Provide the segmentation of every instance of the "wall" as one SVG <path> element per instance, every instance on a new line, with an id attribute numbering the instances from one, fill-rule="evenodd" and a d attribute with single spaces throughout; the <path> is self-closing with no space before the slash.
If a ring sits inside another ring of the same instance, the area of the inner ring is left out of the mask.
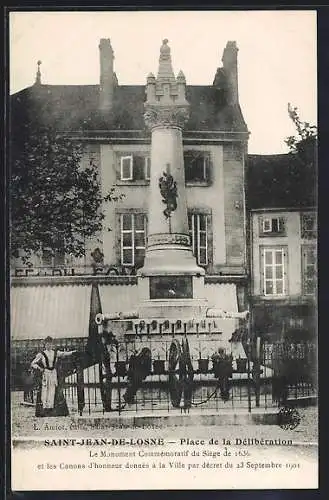
<path id="1" fill-rule="evenodd" d="M 246 264 L 246 257 L 245 218 L 244 187 L 244 148 L 242 144 L 238 142 L 225 144 L 223 148 L 224 184 L 225 222 L 226 256 L 226 265 L 233 268 L 245 268 Z"/>
<path id="2" fill-rule="evenodd" d="M 149 184 L 145 181 L 137 181 L 133 183 L 123 182 L 117 180 L 117 169 L 119 165 L 117 161 L 117 155 L 120 153 L 128 153 L 149 152 L 151 148 L 147 145 L 124 145 L 102 144 L 100 154 L 101 164 L 102 191 L 104 196 L 112 186 L 116 186 L 118 193 L 124 194 L 125 198 L 115 203 L 110 203 L 104 206 L 105 220 L 104 219 L 103 242 L 104 262 L 108 264 L 118 264 L 117 257 L 118 259 L 116 244 L 118 236 L 117 233 L 118 229 L 116 222 L 116 212 L 122 209 L 133 208 L 137 208 L 147 212 Z"/>
<path id="3" fill-rule="evenodd" d="M 232 266 L 242 268 L 245 264 L 244 210 L 243 185 L 243 160 L 241 156 L 234 159 L 227 154 L 224 160 L 222 145 L 207 145 L 189 146 L 184 145 L 184 150 L 196 150 L 209 152 L 211 156 L 211 174 L 209 184 L 203 184 L 187 185 L 186 189 L 188 209 L 210 209 L 212 214 L 212 232 L 214 272 L 219 271 L 224 267 Z M 117 181 L 117 175 L 116 171 L 118 167 L 116 154 L 121 153 L 150 152 L 150 145 L 122 145 L 102 144 L 100 156 L 103 194 L 115 184 L 118 190 L 125 195 L 125 199 L 115 204 L 109 204 L 105 209 L 106 217 L 104 223 L 103 241 L 105 262 L 113 264 L 117 262 L 118 255 L 116 249 L 117 236 L 112 230 L 117 230 L 115 213 L 121 209 L 137 208 L 147 212 L 148 208 L 148 196 L 149 184 L 144 181 L 130 183 Z M 240 208 L 235 208 L 237 203 Z M 112 231 L 107 231 L 108 226 Z"/>
<path id="4" fill-rule="evenodd" d="M 187 184 L 186 191 L 188 208 L 210 211 L 212 223 L 210 228 L 211 236 L 213 269 L 209 269 L 210 273 L 226 272 L 228 275 L 233 270 L 236 274 L 244 272 L 245 256 L 243 171 L 244 165 L 241 144 L 237 142 L 237 146 L 227 145 L 184 145 L 184 150 L 195 150 L 209 152 L 211 158 L 210 179 L 209 183 Z M 82 166 L 87 166 L 91 158 L 98 165 L 103 197 L 107 194 L 110 188 L 115 186 L 118 193 L 124 194 L 125 198 L 117 202 L 109 202 L 104 207 L 105 216 L 103 232 L 86 241 L 86 256 L 80 259 L 71 258 L 67 261 L 67 265 L 90 265 L 92 260 L 90 254 L 97 246 L 103 251 L 105 264 L 119 264 L 119 251 L 118 247 L 119 235 L 118 219 L 116 215 L 119 211 L 131 208 L 137 209 L 148 213 L 149 181 L 137 181 L 132 183 L 118 180 L 117 172 L 118 166 L 117 155 L 121 153 L 150 153 L 150 145 L 144 144 L 134 145 L 92 144 L 91 144 L 86 147 L 86 152 L 82 160 Z M 41 261 L 36 258 L 33 265 L 40 265 Z M 12 263 L 17 266 L 19 262 Z"/>
<path id="5" fill-rule="evenodd" d="M 288 294 L 291 297 L 299 297 L 302 293 L 302 273 L 301 250 L 301 245 L 310 243 L 310 240 L 302 240 L 301 235 L 301 213 L 298 211 L 273 211 L 269 212 L 264 211 L 258 212 L 252 212 L 251 218 L 252 248 L 252 278 L 253 288 L 252 286 L 253 295 L 260 296 L 261 292 L 260 251 L 260 246 L 288 246 L 287 266 Z M 286 236 L 273 236 L 259 237 L 259 219 L 265 215 L 269 215 L 272 217 L 283 217 L 285 220 Z M 276 300 L 276 298 L 272 298 L 266 300 Z"/>
<path id="6" fill-rule="evenodd" d="M 203 146 L 187 146 L 183 149 L 190 150 L 197 150 L 211 153 L 211 162 L 210 185 L 203 185 L 187 186 L 187 203 L 189 209 L 211 209 L 212 217 L 212 224 L 213 262 L 214 266 L 219 265 L 225 265 L 226 257 L 225 247 L 224 218 L 224 201 L 223 154 L 223 150 L 222 146 Z"/>

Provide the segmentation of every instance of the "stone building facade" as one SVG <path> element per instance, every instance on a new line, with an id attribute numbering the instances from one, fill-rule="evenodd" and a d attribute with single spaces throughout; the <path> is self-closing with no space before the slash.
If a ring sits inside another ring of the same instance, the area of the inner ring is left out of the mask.
<path id="1" fill-rule="evenodd" d="M 151 131 L 145 118 L 145 102 L 171 102 L 177 107 L 181 99 L 185 98 L 188 114 L 182 128 L 183 178 L 187 214 L 186 227 L 183 232 L 188 233 L 195 263 L 204 275 L 204 293 L 210 307 L 235 312 L 255 308 L 253 329 L 263 335 L 265 329 L 256 321 L 267 321 L 267 315 L 259 315 L 259 308 L 267 306 L 269 302 L 263 291 L 262 273 L 265 269 L 263 261 L 271 249 L 275 259 L 281 250 L 282 259 L 288 258 L 292 266 L 285 268 L 289 285 L 283 284 L 285 297 L 294 302 L 301 294 L 301 282 L 296 276 L 302 276 L 301 261 L 307 267 L 309 240 L 300 242 L 298 205 L 291 211 L 284 206 L 260 206 L 254 200 L 252 175 L 262 176 L 262 171 L 246 156 L 249 133 L 240 108 L 238 89 L 238 50 L 235 42 L 228 42 L 223 53 L 222 64 L 215 72 L 213 83 L 202 86 L 189 85 L 183 73 L 173 74 L 170 50 L 165 40 L 160 50 L 158 75 L 149 74 L 144 85 L 121 85 L 114 69 L 114 53 L 109 39 L 102 39 L 99 44 L 100 66 L 100 85 L 71 86 L 42 84 L 40 73 L 34 85 L 12 96 L 13 133 L 19 133 L 19 124 L 27 115 L 30 104 L 36 104 L 53 119 L 59 130 L 85 143 L 83 162 L 93 161 L 98 167 L 102 192 L 106 194 L 112 186 L 125 196 L 121 201 L 105 206 L 104 231 L 86 243 L 86 254 L 83 260 L 60 254 L 51 257 L 46 249 L 34 257 L 33 266 L 28 268 L 18 260 L 12 262 L 12 336 L 17 339 L 38 339 L 50 332 L 61 338 L 86 337 L 88 329 L 89 300 L 91 283 L 98 283 L 103 310 L 113 313 L 134 308 L 141 298 L 138 275 L 143 267 L 145 255 L 149 245 L 151 184 L 153 163 L 169 152 L 164 148 L 152 153 Z M 279 224 L 284 217 L 285 240 L 273 235 L 264 237 L 258 231 L 267 227 L 264 217 Z M 294 257 L 296 251 L 301 258 L 298 264 Z M 266 255 L 260 256 L 263 246 Z M 276 279 L 276 292 L 280 285 Z M 175 150 L 170 156 L 175 159 Z"/>
<path id="2" fill-rule="evenodd" d="M 300 164 L 296 168 L 290 155 L 275 155 L 263 156 L 251 155 L 248 160 L 250 232 L 251 282 L 251 308 L 253 312 L 252 328 L 255 335 L 259 335 L 268 340 L 307 340 L 316 341 L 317 327 L 317 240 L 316 176 L 314 171 Z"/>

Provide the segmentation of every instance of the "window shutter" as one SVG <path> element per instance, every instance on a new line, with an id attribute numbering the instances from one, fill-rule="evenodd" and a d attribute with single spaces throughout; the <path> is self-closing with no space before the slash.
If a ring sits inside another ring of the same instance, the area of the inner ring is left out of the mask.
<path id="1" fill-rule="evenodd" d="M 263 224 L 262 229 L 264 233 L 267 232 L 269 233 L 273 231 L 272 219 L 270 218 L 263 218 Z"/>
<path id="2" fill-rule="evenodd" d="M 285 219 L 282 217 L 281 217 L 278 219 L 279 223 L 278 231 L 281 232 L 285 232 Z"/>
<path id="3" fill-rule="evenodd" d="M 209 214 L 206 216 L 207 224 L 207 250 L 208 266 L 209 264 L 212 265 L 213 263 L 213 256 L 212 249 L 213 245 L 212 238 L 212 216 L 213 215 Z"/>
<path id="4" fill-rule="evenodd" d="M 311 295 L 316 292 L 317 272 L 316 247 L 315 245 L 314 245 L 303 245 L 302 248 L 302 293 L 305 295 Z"/>
<path id="5" fill-rule="evenodd" d="M 121 156 L 120 159 L 120 179 L 123 180 L 132 180 L 133 178 L 133 159 L 132 155 L 128 155 L 126 156 Z"/>
<path id="6" fill-rule="evenodd" d="M 284 271 L 283 273 L 284 281 L 284 291 L 285 295 L 288 295 L 289 293 L 288 273 L 288 251 L 287 247 L 284 247 L 283 252 Z"/>
<path id="7" fill-rule="evenodd" d="M 151 158 L 148 156 L 146 156 L 145 159 L 145 178 L 146 180 L 150 180 L 151 166 Z"/>
<path id="8" fill-rule="evenodd" d="M 265 294 L 265 281 L 264 266 L 265 256 L 265 252 L 264 248 L 261 247 L 260 250 L 260 264 L 259 262 L 260 270 L 260 294 L 264 296 Z"/>
<path id="9" fill-rule="evenodd" d="M 204 159 L 205 163 L 205 176 L 204 180 L 207 181 L 211 180 L 210 179 L 211 163 L 211 159 L 210 154 L 206 154 Z"/>

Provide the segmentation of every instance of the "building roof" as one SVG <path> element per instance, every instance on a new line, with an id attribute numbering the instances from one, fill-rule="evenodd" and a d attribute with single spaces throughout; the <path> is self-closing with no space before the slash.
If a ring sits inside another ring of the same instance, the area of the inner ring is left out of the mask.
<path id="1" fill-rule="evenodd" d="M 143 117 L 145 97 L 145 85 L 121 85 L 114 88 L 113 108 L 106 114 L 99 111 L 99 85 L 50 85 L 36 84 L 11 96 L 11 110 L 12 122 L 14 126 L 38 112 L 42 111 L 43 116 L 50 117 L 60 130 L 114 130 L 146 130 Z M 204 130 L 219 131 L 236 131 L 247 132 L 247 127 L 243 118 L 240 106 L 231 106 L 226 103 L 225 89 L 214 86 L 186 86 L 186 96 L 190 106 L 190 118 L 184 130 L 200 131 Z"/>
<path id="2" fill-rule="evenodd" d="M 247 209 L 276 208 L 293 208 L 312 207 L 316 205 L 316 173 L 314 168 L 300 162 L 294 154 L 279 154 L 277 155 L 248 155 L 246 175 L 247 181 Z"/>
<path id="3" fill-rule="evenodd" d="M 30 120 L 36 116 L 46 117 L 61 130 L 68 131 L 100 132 L 108 135 L 110 131 L 132 131 L 147 138 L 150 133 L 145 127 L 143 115 L 146 96 L 146 85 L 121 85 L 114 88 L 113 108 L 106 114 L 99 111 L 99 85 L 50 85 L 36 84 L 11 96 L 11 129 L 13 139 L 22 137 L 22 126 L 29 124 Z M 247 209 L 276 208 L 293 208 L 316 206 L 316 174 L 314 170 L 302 165 L 290 154 L 280 154 L 278 155 L 249 155 L 247 162 Z M 206 86 L 186 86 L 186 96 L 190 106 L 190 118 L 185 128 L 186 132 L 191 131 L 199 131 L 238 132 L 247 133 L 247 128 L 239 106 L 228 105 L 225 92 L 226 83 L 217 79 L 214 85 Z"/>

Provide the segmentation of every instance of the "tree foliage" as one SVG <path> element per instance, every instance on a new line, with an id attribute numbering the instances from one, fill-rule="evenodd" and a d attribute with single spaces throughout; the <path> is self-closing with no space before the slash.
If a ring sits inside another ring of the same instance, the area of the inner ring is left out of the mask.
<path id="1" fill-rule="evenodd" d="M 23 251 L 25 262 L 29 262 L 32 255 L 47 247 L 53 255 L 58 251 L 77 258 L 85 255 L 85 240 L 101 231 L 104 218 L 103 203 L 119 200 L 123 196 L 115 192 L 115 188 L 111 188 L 105 197 L 102 193 L 98 173 L 98 167 L 93 160 L 85 167 L 81 162 L 85 148 L 82 143 L 63 134 L 48 124 L 37 123 L 34 119 L 24 129 L 21 137 L 16 137 L 12 144 L 11 154 L 10 203 L 10 218 L 11 256 L 19 257 L 19 250 Z"/>
<path id="2" fill-rule="evenodd" d="M 297 107 L 294 107 L 288 102 L 288 113 L 296 128 L 297 135 L 287 137 L 285 141 L 290 151 L 294 156 L 298 163 L 312 169 L 316 168 L 317 132 L 317 127 L 307 122 L 301 121 Z"/>

